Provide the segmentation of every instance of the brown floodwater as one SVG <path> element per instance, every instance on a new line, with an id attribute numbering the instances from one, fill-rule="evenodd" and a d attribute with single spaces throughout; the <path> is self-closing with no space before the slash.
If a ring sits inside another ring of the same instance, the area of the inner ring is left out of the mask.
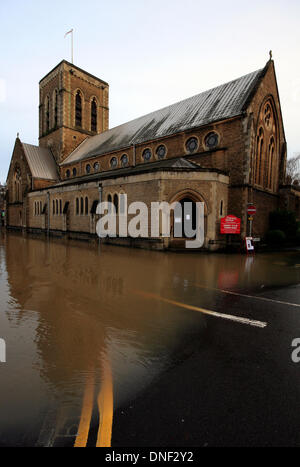
<path id="1" fill-rule="evenodd" d="M 198 312 L 177 306 L 174 302 L 212 309 L 217 296 L 216 289 L 252 291 L 264 287 L 294 284 L 300 282 L 300 253 L 259 254 L 255 256 L 195 253 L 182 254 L 148 251 L 57 239 L 36 238 L 0 231 L 0 337 L 6 341 L 6 363 L 0 363 L 0 445 L 25 443 L 33 431 L 41 429 L 41 424 L 52 410 L 62 412 L 62 417 L 79 416 L 86 382 L 91 379 L 99 391 L 105 377 L 103 361 L 109 362 L 112 377 L 113 401 L 115 409 L 133 398 L 164 371 L 193 350 L 193 343 L 205 338 L 208 317 Z"/>

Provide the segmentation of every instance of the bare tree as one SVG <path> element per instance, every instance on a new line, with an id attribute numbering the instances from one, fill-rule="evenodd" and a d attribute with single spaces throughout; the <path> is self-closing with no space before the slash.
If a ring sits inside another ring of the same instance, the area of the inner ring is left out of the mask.
<path id="1" fill-rule="evenodd" d="M 300 154 L 298 154 L 298 155 L 291 158 L 287 159 L 286 166 L 286 183 L 291 184 L 299 185 L 300 183 Z"/>

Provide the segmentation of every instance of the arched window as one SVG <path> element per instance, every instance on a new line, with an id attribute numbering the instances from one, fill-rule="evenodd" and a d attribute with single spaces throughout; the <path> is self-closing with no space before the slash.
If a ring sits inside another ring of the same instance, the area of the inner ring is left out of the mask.
<path id="1" fill-rule="evenodd" d="M 121 158 L 121 163 L 122 167 L 127 167 L 128 165 L 128 158 L 127 154 L 123 154 Z"/>
<path id="2" fill-rule="evenodd" d="M 45 100 L 45 130 L 47 133 L 50 129 L 50 100 L 48 95 Z"/>
<path id="3" fill-rule="evenodd" d="M 97 132 L 97 103 L 95 98 L 94 97 L 91 103 L 91 131 L 96 132 Z"/>
<path id="4" fill-rule="evenodd" d="M 85 214 L 88 215 L 88 211 L 89 203 L 88 197 L 85 197 Z"/>
<path id="5" fill-rule="evenodd" d="M 53 125 L 55 129 L 58 125 L 58 91 L 59 90 L 55 89 L 53 97 Z"/>
<path id="6" fill-rule="evenodd" d="M 93 166 L 95 172 L 99 171 L 100 170 L 100 166 L 99 162 L 95 162 Z"/>
<path id="7" fill-rule="evenodd" d="M 15 170 L 13 178 L 13 194 L 12 199 L 13 197 L 13 202 L 17 202 L 22 201 L 21 191 L 21 181 L 22 183 L 21 176 L 21 171 L 19 167 L 16 167 Z"/>
<path id="8" fill-rule="evenodd" d="M 262 103 L 258 119 L 254 153 L 253 174 L 252 182 L 264 189 L 271 190 L 277 190 L 279 157 L 278 152 L 278 120 L 276 116 L 276 107 L 274 104 L 273 99 L 271 96 L 267 101 Z"/>
<path id="9" fill-rule="evenodd" d="M 116 157 L 112 157 L 110 161 L 110 165 L 112 169 L 116 168 L 118 164 L 118 159 Z"/>
<path id="10" fill-rule="evenodd" d="M 81 197 L 80 200 L 80 214 L 83 215 L 84 213 L 84 204 L 83 197 Z"/>
<path id="11" fill-rule="evenodd" d="M 164 145 L 159 145 L 156 150 L 156 154 L 158 159 L 163 159 L 166 155 L 166 146 Z"/>
<path id="12" fill-rule="evenodd" d="M 114 196 L 113 203 L 115 208 L 115 212 L 118 213 L 118 207 L 119 201 L 118 196 L 116 193 Z"/>
<path id="13" fill-rule="evenodd" d="M 53 216 L 55 213 L 55 200 L 53 200 L 53 207 L 52 205 L 53 211 Z"/>
<path id="14" fill-rule="evenodd" d="M 60 199 L 59 202 L 60 210 L 60 214 L 62 214 L 62 199 Z"/>
<path id="15" fill-rule="evenodd" d="M 109 194 L 107 198 L 107 202 L 109 203 L 112 203 L 112 196 Z M 108 212 L 111 212 L 111 204 L 109 206 Z"/>
<path id="16" fill-rule="evenodd" d="M 75 126 L 81 127 L 82 125 L 82 99 L 80 91 L 77 91 L 75 101 Z"/>
<path id="17" fill-rule="evenodd" d="M 39 204 L 40 214 L 42 214 L 42 202 L 41 200 Z"/>
<path id="18" fill-rule="evenodd" d="M 275 137 L 271 136 L 268 148 L 268 155 L 267 174 L 267 187 L 270 189 L 274 189 L 274 167 L 275 163 L 274 159 L 275 147 L 275 143 L 274 138 Z"/>
<path id="19" fill-rule="evenodd" d="M 56 213 L 58 216 L 59 212 L 58 205 L 58 201 L 56 198 Z"/>
<path id="20" fill-rule="evenodd" d="M 255 183 L 259 185 L 263 184 L 262 183 L 263 176 L 263 172 L 262 168 L 263 162 L 262 158 L 263 156 L 264 134 L 263 129 L 261 128 L 260 127 L 259 133 L 257 137 L 256 153 L 256 157 L 255 178 Z"/>
<path id="21" fill-rule="evenodd" d="M 79 215 L 79 198 L 76 198 L 76 215 Z"/>
<path id="22" fill-rule="evenodd" d="M 271 125 L 272 121 L 272 114 L 271 107 L 269 103 L 267 103 L 264 110 L 264 120 L 266 127 L 269 127 Z"/>

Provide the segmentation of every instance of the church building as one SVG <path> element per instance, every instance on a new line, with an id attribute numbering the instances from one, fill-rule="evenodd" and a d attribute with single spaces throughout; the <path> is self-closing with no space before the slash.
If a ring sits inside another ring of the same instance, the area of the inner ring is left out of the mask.
<path id="1" fill-rule="evenodd" d="M 253 236 L 263 237 L 268 228 L 268 214 L 280 206 L 280 191 L 285 182 L 286 143 L 273 59 L 269 59 L 265 67 L 227 83 L 113 128 L 109 128 L 109 84 L 64 59 L 39 82 L 39 145 L 35 146 L 16 139 L 7 178 L 6 226 L 12 228 L 73 238 L 97 238 L 96 227 L 98 216 L 96 210 L 99 199 L 113 202 L 118 213 L 121 194 L 126 194 L 128 202 L 143 201 L 150 208 L 151 202 L 203 202 L 205 218 L 205 249 L 215 250 L 226 245 L 226 235 L 220 233 L 220 220 L 229 213 L 241 219 L 241 233 L 234 238 L 239 241 L 249 233 L 247 206 L 254 203 L 257 210 L 253 223 Z M 153 238 L 113 238 L 104 240 L 117 244 L 159 249 L 181 248 L 185 239 L 171 237 L 166 239 L 163 235 Z"/>

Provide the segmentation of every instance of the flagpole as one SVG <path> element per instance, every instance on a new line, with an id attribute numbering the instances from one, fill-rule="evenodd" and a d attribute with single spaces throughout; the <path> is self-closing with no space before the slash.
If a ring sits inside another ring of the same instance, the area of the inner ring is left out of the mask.
<path id="1" fill-rule="evenodd" d="M 73 30 L 72 28 L 71 39 L 71 47 L 72 51 L 71 49 L 72 57 L 72 64 L 74 64 L 73 48 Z"/>
<path id="2" fill-rule="evenodd" d="M 69 34 L 71 34 L 71 63 L 74 64 L 74 54 L 73 39 L 73 27 L 71 30 L 66 33 L 64 37 L 65 37 Z"/>

